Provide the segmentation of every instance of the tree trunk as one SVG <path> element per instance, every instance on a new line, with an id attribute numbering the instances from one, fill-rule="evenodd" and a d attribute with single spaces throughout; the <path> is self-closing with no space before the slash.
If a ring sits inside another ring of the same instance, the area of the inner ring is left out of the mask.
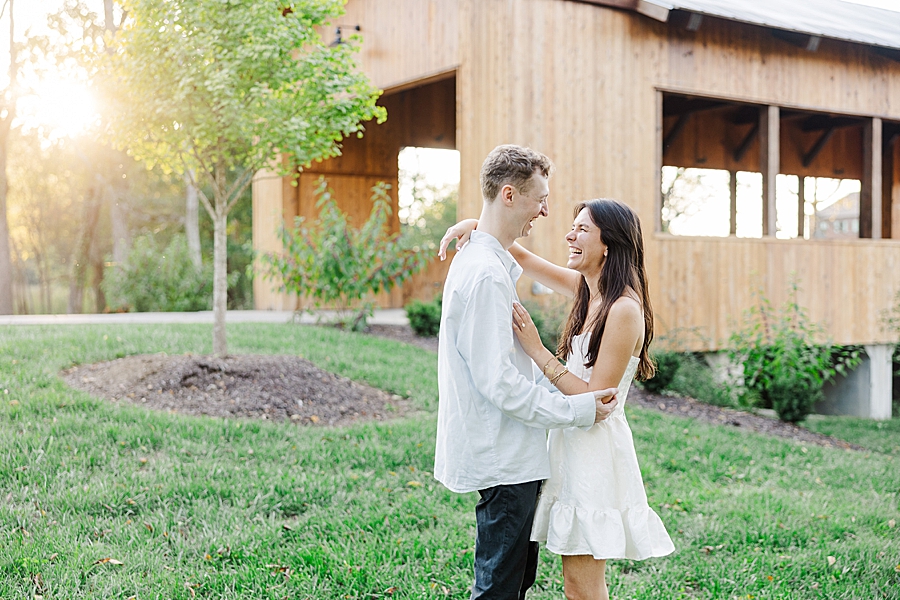
<path id="1" fill-rule="evenodd" d="M 105 29 L 111 33 L 116 33 L 116 28 L 113 16 L 113 0 L 104 0 L 104 9 L 105 25 Z"/>
<path id="2" fill-rule="evenodd" d="M 8 183 L 7 164 L 8 145 L 11 122 L 15 115 L 16 93 L 15 87 L 18 69 L 16 47 L 14 37 L 15 30 L 14 23 L 14 0 L 9 0 L 9 75 L 6 107 L 6 115 L 0 124 L 0 314 L 10 314 L 14 313 L 13 298 L 13 283 L 14 275 L 12 267 L 7 210 Z"/>
<path id="3" fill-rule="evenodd" d="M 223 357 L 227 355 L 227 346 L 225 324 L 227 301 L 227 219 L 224 200 L 216 199 L 216 213 L 214 221 L 214 283 L 213 298 L 214 320 L 213 343 L 214 354 Z"/>
<path id="4" fill-rule="evenodd" d="M 201 268 L 202 262 L 199 227 L 199 206 L 198 191 L 193 182 L 192 174 L 185 174 L 186 192 L 186 205 L 185 228 L 187 243 L 191 259 L 197 269 Z"/>
<path id="5" fill-rule="evenodd" d="M 31 296 L 24 267 L 24 262 L 14 240 L 11 239 L 11 254 L 15 256 L 13 272 L 13 279 L 18 297 L 18 299 L 14 298 L 14 307 L 18 304 L 17 314 L 31 314 L 30 305 L 34 305 L 33 301 L 29 303 L 30 296 Z"/>
<path id="6" fill-rule="evenodd" d="M 122 154 L 116 152 L 107 157 L 107 176 L 114 178 L 107 187 L 113 243 L 112 258 L 117 265 L 123 264 L 125 260 L 130 241 L 126 218 L 127 209 L 126 204 L 127 194 L 121 189 L 122 181 L 118 176 L 117 164 L 123 164 L 127 158 Z M 106 30 L 114 36 L 117 28 L 114 21 L 113 0 L 104 0 L 104 25 Z M 98 302 L 102 291 L 97 286 Z M 110 53 L 108 47 L 106 53 Z"/>
<path id="7" fill-rule="evenodd" d="M 84 218 L 70 269 L 69 286 L 69 297 L 67 307 L 67 314 L 80 314 L 82 310 L 86 270 L 91 258 L 91 248 L 99 216 L 100 203 L 96 186 L 89 190 L 84 209 Z"/>
<path id="8" fill-rule="evenodd" d="M 92 282 L 95 302 L 95 313 L 103 313 L 106 309 L 106 299 L 102 287 L 102 283 L 104 275 L 104 262 L 102 257 L 96 257 L 95 255 L 93 262 L 94 277 Z"/>
<path id="9" fill-rule="evenodd" d="M 214 192 L 215 212 L 213 216 L 214 224 L 214 279 L 213 300 L 214 320 L 213 343 L 214 354 L 224 358 L 227 354 L 227 345 L 225 323 L 227 304 L 227 225 L 228 199 L 226 193 L 226 168 L 221 162 L 215 166 L 214 179 Z"/>
<path id="10" fill-rule="evenodd" d="M 110 217 L 113 241 L 112 248 L 112 260 L 118 265 L 125 263 L 129 242 L 129 234 L 126 222 L 124 200 L 125 196 L 115 184 L 107 185 L 108 200 L 110 211 Z M 114 173 L 117 171 L 110 165 L 110 173 Z"/>
<path id="11" fill-rule="evenodd" d="M 10 241 L 7 217 L 7 195 L 8 191 L 7 168 L 7 148 L 8 130 L 7 128 L 0 143 L 0 314 L 8 315 L 13 313 L 14 309 L 13 302 L 13 281 L 14 277 L 10 252 Z"/>

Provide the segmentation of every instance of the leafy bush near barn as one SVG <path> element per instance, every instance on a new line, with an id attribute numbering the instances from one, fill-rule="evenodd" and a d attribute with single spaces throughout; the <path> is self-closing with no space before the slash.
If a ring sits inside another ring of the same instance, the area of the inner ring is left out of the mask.
<path id="1" fill-rule="evenodd" d="M 651 353 L 651 357 L 656 367 L 656 372 L 652 378 L 642 382 L 643 387 L 649 391 L 655 393 L 659 393 L 669 388 L 682 362 L 680 353 L 668 351 L 655 351 Z"/>
<path id="2" fill-rule="evenodd" d="M 425 302 L 418 300 L 414 300 L 407 304 L 404 308 L 411 327 L 416 334 L 420 336 L 428 337 L 437 335 L 439 331 L 441 318 L 442 301 L 439 296 L 430 302 Z"/>
<path id="3" fill-rule="evenodd" d="M 861 360 L 862 348 L 836 346 L 826 339 L 823 326 L 809 319 L 804 308 L 797 302 L 798 283 L 793 281 L 787 301 L 780 307 L 775 307 L 761 292 L 757 292 L 757 304 L 743 313 L 739 328 L 732 334 L 730 356 L 732 363 L 743 365 L 743 383 L 740 392 L 748 404 L 750 399 L 762 406 L 771 406 L 783 421 L 800 422 L 812 411 L 813 406 L 822 396 L 822 386 L 837 374 L 843 374 L 856 367 Z"/>
<path id="4" fill-rule="evenodd" d="M 338 314 L 338 324 L 356 330 L 363 329 L 374 308 L 374 296 L 404 281 L 428 264 L 424 251 L 414 248 L 406 236 L 389 233 L 388 218 L 391 212 L 391 201 L 386 184 L 380 183 L 372 189 L 372 208 L 369 218 L 359 227 L 354 227 L 345 213 L 339 209 L 324 179 L 316 191 L 319 214 L 318 219 L 308 222 L 302 217 L 297 217 L 293 228 L 282 228 L 281 235 L 284 253 L 263 255 L 261 259 L 266 275 L 280 284 L 280 289 L 296 295 L 314 307 L 335 309 Z"/>

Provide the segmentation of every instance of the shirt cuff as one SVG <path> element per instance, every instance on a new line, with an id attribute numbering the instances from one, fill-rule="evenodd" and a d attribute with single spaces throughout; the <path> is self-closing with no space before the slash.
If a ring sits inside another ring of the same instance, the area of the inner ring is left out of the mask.
<path id="1" fill-rule="evenodd" d="M 593 392 L 587 392 L 582 394 L 574 395 L 568 397 L 573 407 L 575 414 L 575 418 L 573 426 L 581 428 L 584 430 L 590 429 L 594 424 L 596 416 L 596 403 Z"/>

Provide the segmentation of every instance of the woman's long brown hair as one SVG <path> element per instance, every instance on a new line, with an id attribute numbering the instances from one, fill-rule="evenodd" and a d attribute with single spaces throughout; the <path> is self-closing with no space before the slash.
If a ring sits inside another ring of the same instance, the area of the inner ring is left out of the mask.
<path id="1" fill-rule="evenodd" d="M 609 199 L 596 199 L 578 204 L 575 208 L 574 218 L 586 207 L 593 223 L 600 229 L 601 239 L 609 250 L 599 276 L 600 309 L 592 323 L 586 324 L 590 299 L 590 290 L 583 276 L 580 281 L 574 303 L 558 346 L 557 355 L 563 358 L 571 354 L 573 337 L 589 327 L 591 332 L 585 367 L 591 367 L 595 364 L 608 315 L 613 304 L 630 288 L 634 290 L 640 300 L 644 317 L 645 335 L 636 376 L 642 380 L 650 379 L 656 371 L 647 350 L 653 337 L 653 314 L 646 280 L 643 241 L 639 217 L 629 207 L 618 201 Z"/>

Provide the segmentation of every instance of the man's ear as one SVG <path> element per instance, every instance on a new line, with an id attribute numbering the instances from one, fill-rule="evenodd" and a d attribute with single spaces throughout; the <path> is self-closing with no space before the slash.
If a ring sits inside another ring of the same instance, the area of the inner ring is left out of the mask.
<path id="1" fill-rule="evenodd" d="M 500 199 L 506 206 L 512 206 L 513 202 L 513 197 L 516 191 L 514 187 L 509 184 L 505 184 L 501 189 L 499 193 Z"/>

